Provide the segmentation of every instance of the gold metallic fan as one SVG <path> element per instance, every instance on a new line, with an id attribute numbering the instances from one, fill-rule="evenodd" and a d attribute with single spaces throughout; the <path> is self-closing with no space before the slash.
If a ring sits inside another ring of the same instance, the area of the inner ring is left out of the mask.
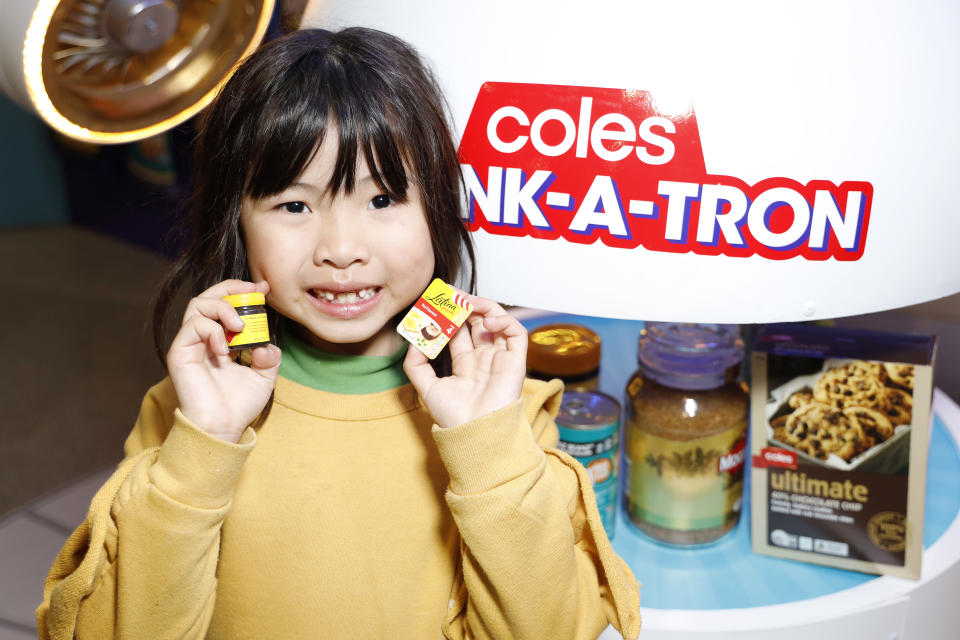
<path id="1" fill-rule="evenodd" d="M 27 21 L 22 51 L 22 78 L 14 77 L 7 65 L 8 82 L 16 91 L 19 79 L 24 81 L 30 105 L 54 128 L 71 137 L 92 142 L 124 142 L 144 138 L 176 125 L 206 106 L 239 60 L 251 52 L 263 39 L 275 2 L 271 0 L 39 0 Z"/>

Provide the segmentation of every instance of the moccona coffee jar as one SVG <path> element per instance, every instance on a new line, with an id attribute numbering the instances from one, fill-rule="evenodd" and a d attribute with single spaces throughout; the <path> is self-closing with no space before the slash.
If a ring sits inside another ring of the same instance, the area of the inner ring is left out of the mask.
<path id="1" fill-rule="evenodd" d="M 746 385 L 737 380 L 744 349 L 737 325 L 667 323 L 646 323 L 638 342 L 638 370 L 628 381 L 625 400 L 624 503 L 629 523 L 659 542 L 688 546 L 711 543 L 735 527 L 740 515 L 748 419 L 749 394 Z"/>

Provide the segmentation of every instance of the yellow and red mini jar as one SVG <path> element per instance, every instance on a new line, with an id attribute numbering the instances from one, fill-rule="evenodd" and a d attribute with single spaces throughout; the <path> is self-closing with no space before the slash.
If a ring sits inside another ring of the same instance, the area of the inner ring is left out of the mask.
<path id="1" fill-rule="evenodd" d="M 265 297 L 263 293 L 250 293 L 225 296 L 223 299 L 232 305 L 241 317 L 245 324 L 244 329 L 240 332 L 225 331 L 225 335 L 229 349 L 234 350 L 250 349 L 270 343 L 270 335 L 268 319 L 265 303 Z"/>

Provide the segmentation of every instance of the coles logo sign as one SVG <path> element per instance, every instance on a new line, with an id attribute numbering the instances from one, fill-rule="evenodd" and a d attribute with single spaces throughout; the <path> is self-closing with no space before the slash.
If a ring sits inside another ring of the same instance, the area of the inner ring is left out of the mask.
<path id="1" fill-rule="evenodd" d="M 470 230 L 483 229 L 491 234 L 565 240 L 586 244 L 599 241 L 611 247 L 630 249 L 642 246 L 651 251 L 747 257 L 857 260 L 862 256 L 867 234 L 873 190 L 869 182 L 812 180 L 804 184 L 786 177 L 770 177 L 751 185 L 735 177 L 707 174 L 696 118 L 692 111 L 678 116 L 659 112 L 652 94 L 642 91 L 510 83 L 486 83 L 481 87 L 458 148 L 470 204 L 465 222 Z"/>

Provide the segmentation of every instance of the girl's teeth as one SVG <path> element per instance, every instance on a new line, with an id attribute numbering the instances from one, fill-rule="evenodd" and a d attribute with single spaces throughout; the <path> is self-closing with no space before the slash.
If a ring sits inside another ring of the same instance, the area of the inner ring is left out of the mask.
<path id="1" fill-rule="evenodd" d="M 375 288 L 368 288 L 355 292 L 332 293 L 334 292 L 317 291 L 319 297 L 323 297 L 326 301 L 344 304 L 355 303 L 358 299 L 362 300 L 367 298 L 373 296 L 375 292 Z"/>

